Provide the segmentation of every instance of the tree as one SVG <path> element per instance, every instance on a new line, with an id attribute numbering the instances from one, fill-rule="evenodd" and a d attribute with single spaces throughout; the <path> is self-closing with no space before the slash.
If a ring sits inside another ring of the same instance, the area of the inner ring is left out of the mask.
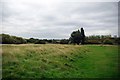
<path id="1" fill-rule="evenodd" d="M 110 39 L 106 39 L 102 42 L 105 44 L 113 44 L 113 41 Z"/>
<path id="2" fill-rule="evenodd" d="M 13 40 L 11 36 L 7 34 L 2 34 L 2 44 L 9 44 L 13 43 Z"/>
<path id="3" fill-rule="evenodd" d="M 67 39 L 62 39 L 61 41 L 60 39 L 60 44 L 68 44 L 69 40 Z"/>
<path id="4" fill-rule="evenodd" d="M 70 43 L 75 43 L 73 44 L 77 43 L 79 46 L 79 44 L 81 41 L 81 34 L 79 30 L 77 31 L 73 31 L 70 38 L 69 37 Z"/>
<path id="5" fill-rule="evenodd" d="M 2 38 L 2 44 L 21 44 L 26 43 L 26 40 L 21 37 L 11 36 L 7 34 L 1 34 Z"/>
<path id="6" fill-rule="evenodd" d="M 38 40 L 34 43 L 37 44 L 46 44 L 46 41 L 44 40 Z"/>
<path id="7" fill-rule="evenodd" d="M 84 44 L 85 40 L 85 37 L 84 30 L 85 29 L 81 28 L 81 44 Z"/>
<path id="8" fill-rule="evenodd" d="M 70 42 L 68 43 L 75 43 L 73 44 L 77 43 L 79 46 L 79 43 L 84 44 L 85 42 L 85 37 L 84 30 L 85 29 L 81 28 L 81 33 L 78 29 L 78 31 L 73 31 L 70 38 L 69 37 Z"/>
<path id="9" fill-rule="evenodd" d="M 35 43 L 39 41 L 39 39 L 30 38 L 26 41 L 29 43 Z"/>

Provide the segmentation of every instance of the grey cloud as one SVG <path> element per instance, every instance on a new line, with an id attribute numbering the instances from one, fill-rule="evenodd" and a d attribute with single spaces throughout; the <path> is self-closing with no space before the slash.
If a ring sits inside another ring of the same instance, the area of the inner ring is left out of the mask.
<path id="1" fill-rule="evenodd" d="M 52 3 L 49 4 L 45 3 L 45 5 L 40 3 L 40 2 L 32 3 L 32 2 L 21 0 L 24 2 L 19 3 L 19 5 L 17 6 L 18 3 L 14 2 L 11 1 L 13 0 L 10 0 L 4 4 L 3 19 L 3 33 L 9 33 L 13 35 L 16 35 L 26 37 L 47 38 L 69 38 L 71 32 L 80 28 L 81 27 L 85 28 L 86 35 L 99 34 L 108 34 L 117 35 L 117 7 L 117 3 L 111 2 L 98 2 L 90 3 L 92 2 L 83 3 L 77 2 L 79 3 L 73 2 L 66 2 L 62 1 L 58 4 L 57 5 L 55 4 L 52 5 Z"/>

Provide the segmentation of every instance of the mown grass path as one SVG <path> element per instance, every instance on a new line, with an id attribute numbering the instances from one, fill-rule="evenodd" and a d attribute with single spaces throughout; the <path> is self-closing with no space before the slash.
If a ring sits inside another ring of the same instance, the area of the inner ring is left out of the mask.
<path id="1" fill-rule="evenodd" d="M 7 45 L 3 45 L 2 48 L 3 52 L 2 53 L 3 76 L 2 74 L 3 78 L 10 78 L 8 77 L 17 78 L 41 78 L 45 77 L 50 78 L 96 78 L 117 77 L 118 75 L 118 46 L 92 45 L 69 45 L 51 44 L 22 44 L 18 45 L 11 44 Z"/>

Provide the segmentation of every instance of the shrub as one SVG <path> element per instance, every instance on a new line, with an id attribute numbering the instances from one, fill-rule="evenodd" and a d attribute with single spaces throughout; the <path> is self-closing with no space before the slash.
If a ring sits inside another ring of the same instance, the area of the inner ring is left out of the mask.
<path id="1" fill-rule="evenodd" d="M 21 37 L 11 36 L 7 34 L 1 34 L 2 36 L 2 44 L 21 44 L 26 43 L 26 40 Z"/>
<path id="2" fill-rule="evenodd" d="M 60 41 L 60 44 L 68 44 L 69 40 L 63 39 Z"/>
<path id="3" fill-rule="evenodd" d="M 45 44 L 47 43 L 43 40 L 38 40 L 38 41 L 34 43 L 36 44 Z"/>
<path id="4" fill-rule="evenodd" d="M 85 44 L 101 44 L 101 41 L 99 40 L 87 40 L 86 39 Z"/>
<path id="5" fill-rule="evenodd" d="M 113 41 L 109 39 L 105 39 L 103 42 L 103 44 L 113 44 Z"/>

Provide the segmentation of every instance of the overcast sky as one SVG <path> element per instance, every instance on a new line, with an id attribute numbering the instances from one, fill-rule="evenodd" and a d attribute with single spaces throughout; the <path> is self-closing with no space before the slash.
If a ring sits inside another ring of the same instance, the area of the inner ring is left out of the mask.
<path id="1" fill-rule="evenodd" d="M 1 18 L 2 17 L 2 33 L 6 33 L 11 35 L 20 36 L 26 38 L 34 37 L 35 38 L 59 39 L 64 38 L 69 38 L 72 31 L 80 29 L 82 27 L 84 28 L 86 37 L 87 36 L 92 35 L 110 35 L 108 34 L 114 35 L 118 35 L 118 3 L 116 2 L 81 2 L 78 0 L 71 0 L 73 1 L 67 0 L 3 0 L 1 6 L 2 4 L 2 10 L 0 10 L 0 14 L 3 14 L 0 17 Z M 114 1 L 112 0 L 107 0 L 110 1 Z"/>

